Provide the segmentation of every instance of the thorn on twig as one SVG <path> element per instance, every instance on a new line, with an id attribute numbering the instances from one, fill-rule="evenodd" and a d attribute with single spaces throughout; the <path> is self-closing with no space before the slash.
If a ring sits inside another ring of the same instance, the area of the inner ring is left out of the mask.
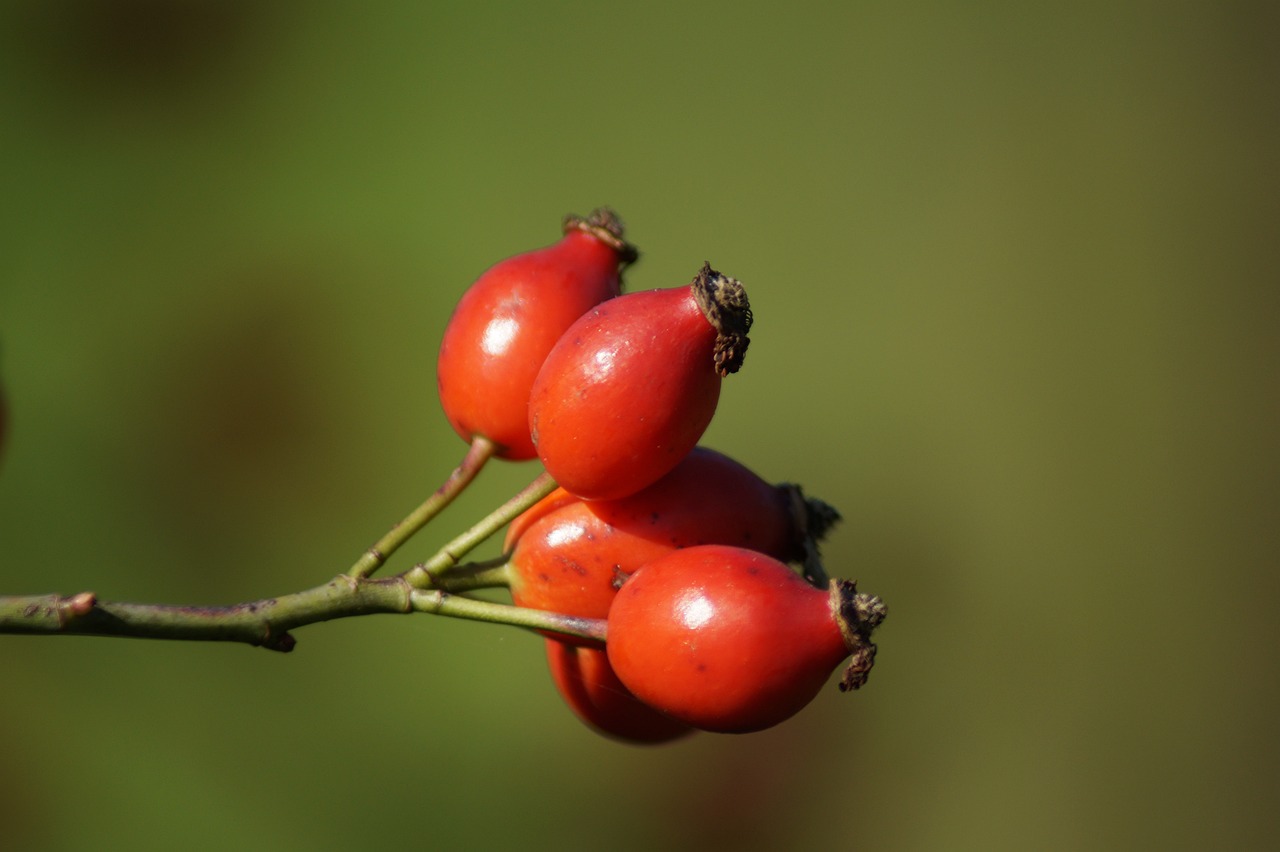
<path id="1" fill-rule="evenodd" d="M 291 652 L 296 646 L 296 640 L 290 633 L 286 632 L 278 635 L 269 637 L 262 645 L 265 649 L 285 653 Z"/>

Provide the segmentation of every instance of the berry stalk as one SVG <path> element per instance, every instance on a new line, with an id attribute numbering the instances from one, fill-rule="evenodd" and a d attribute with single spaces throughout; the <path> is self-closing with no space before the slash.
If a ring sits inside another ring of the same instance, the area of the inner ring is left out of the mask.
<path id="1" fill-rule="evenodd" d="M 452 502 L 470 483 L 496 452 L 496 444 L 481 436 L 475 436 L 463 461 L 437 490 L 403 520 L 391 529 L 362 555 L 347 572 L 349 576 L 358 579 L 367 578 L 386 562 L 390 555 Z"/>
<path id="2" fill-rule="evenodd" d="M 583 618 L 470 598 L 435 589 L 412 591 L 411 598 L 413 608 L 417 611 L 465 619 L 510 625 L 603 642 L 606 634 L 606 620 Z"/>
<path id="3" fill-rule="evenodd" d="M 440 577 L 459 563 L 464 556 L 554 490 L 557 484 L 545 471 L 520 492 L 465 532 L 448 543 L 432 557 L 400 575 L 416 588 L 428 588 L 439 585 Z"/>

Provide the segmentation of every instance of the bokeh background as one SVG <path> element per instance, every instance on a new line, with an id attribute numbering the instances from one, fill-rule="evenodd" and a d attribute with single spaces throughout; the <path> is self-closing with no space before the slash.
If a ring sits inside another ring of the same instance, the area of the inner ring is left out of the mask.
<path id="1" fill-rule="evenodd" d="M 324 582 L 430 492 L 463 454 L 434 399 L 434 354 L 452 303 L 486 266 L 555 239 L 562 214 L 613 204 L 645 255 L 628 280 L 632 290 L 686 283 L 704 259 L 747 283 L 758 320 L 745 370 L 728 381 L 707 441 L 773 480 L 798 481 L 845 512 L 826 549 L 830 567 L 889 601 L 878 666 L 866 691 L 840 696 L 833 686 L 791 722 L 764 733 L 637 749 L 597 738 L 566 712 L 545 674 L 540 642 L 516 630 L 425 617 L 354 619 L 303 629 L 291 656 L 231 645 L 0 636 L 0 821 L 5 849 L 871 849 L 886 850 L 1271 849 L 1280 841 L 1278 466 L 1280 16 L 1270 3 L 473 3 L 255 3 L 248 0 L 10 0 L 0 13 L 0 374 L 12 415 L 0 471 L 0 592 L 94 591 L 110 599 L 229 604 Z M 405 568 L 536 475 L 532 465 L 496 467 L 391 565 Z"/>

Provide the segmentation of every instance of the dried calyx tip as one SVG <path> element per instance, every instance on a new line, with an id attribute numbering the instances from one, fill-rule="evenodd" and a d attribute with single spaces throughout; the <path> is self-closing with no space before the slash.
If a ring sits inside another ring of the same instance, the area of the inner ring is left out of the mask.
<path id="1" fill-rule="evenodd" d="M 852 654 L 850 662 L 846 668 L 839 685 L 840 691 L 849 691 L 858 689 L 865 685 L 873 666 L 876 653 L 876 645 L 868 642 L 860 647 Z"/>
<path id="2" fill-rule="evenodd" d="M 816 498 L 806 497 L 804 502 L 806 515 L 807 529 L 810 535 L 819 540 L 823 539 L 826 535 L 843 518 L 838 510 L 826 502 Z"/>
<path id="3" fill-rule="evenodd" d="M 634 263 L 639 257 L 638 249 L 624 238 L 625 225 L 617 213 L 607 206 L 594 209 L 586 218 L 573 214 L 566 216 L 563 222 L 563 232 L 567 234 L 574 230 L 581 230 L 594 236 L 614 249 L 619 258 L 619 262 L 624 266 Z"/>
<path id="4" fill-rule="evenodd" d="M 887 614 L 887 608 L 882 599 L 875 595 L 858 592 L 855 581 L 840 579 L 832 579 L 830 586 L 833 607 L 848 638 L 850 633 L 859 635 L 865 638 L 882 623 Z"/>
<path id="5" fill-rule="evenodd" d="M 709 262 L 705 262 L 691 284 L 694 297 L 706 318 L 718 332 L 714 353 L 714 361 L 717 372 L 723 377 L 740 370 L 749 342 L 748 333 L 753 321 L 753 317 L 746 292 L 740 281 L 726 276 L 711 268 Z"/>
<path id="6" fill-rule="evenodd" d="M 842 519 L 838 511 L 829 504 L 819 499 L 806 497 L 801 485 L 785 483 L 778 487 L 784 489 L 789 496 L 791 518 L 803 556 L 804 577 L 815 587 L 824 589 L 829 586 L 830 579 L 822 562 L 820 544 L 832 527 Z"/>
<path id="7" fill-rule="evenodd" d="M 865 633 L 868 634 L 881 624 L 887 615 L 887 608 L 882 599 L 876 595 L 856 593 L 853 600 L 853 609 L 860 624 L 865 625 Z"/>
<path id="8" fill-rule="evenodd" d="M 866 683 L 870 671 L 874 664 L 876 645 L 870 641 L 871 634 L 883 621 L 887 614 L 887 608 L 881 598 L 875 595 L 856 592 L 856 582 L 845 580 L 832 580 L 830 586 L 832 607 L 851 656 L 839 686 L 842 692 L 857 689 Z"/>

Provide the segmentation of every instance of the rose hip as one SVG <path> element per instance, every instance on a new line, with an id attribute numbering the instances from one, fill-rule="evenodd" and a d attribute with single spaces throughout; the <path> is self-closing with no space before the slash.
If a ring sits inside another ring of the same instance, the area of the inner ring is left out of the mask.
<path id="1" fill-rule="evenodd" d="M 528 429 L 529 391 L 547 354 L 565 330 L 588 309 L 621 293 L 620 268 L 637 259 L 636 248 L 623 240 L 623 224 L 613 212 L 602 208 L 585 219 L 574 216 L 565 219 L 564 237 L 555 245 L 505 259 L 482 274 L 461 298 L 444 332 L 437 367 L 439 397 L 451 426 L 468 443 L 480 435 L 497 445 L 497 456 L 512 460 L 532 459 L 536 454 Z"/>
<path id="2" fill-rule="evenodd" d="M 858 593 L 849 581 L 832 581 L 829 592 L 811 587 L 785 565 L 765 555 L 738 548 L 710 545 L 677 550 L 642 567 L 625 583 L 615 598 L 608 617 L 607 655 L 618 677 L 636 697 L 650 706 L 693 727 L 710 731 L 742 733 L 764 729 L 787 719 L 809 703 L 839 664 L 853 655 L 840 687 L 853 690 L 864 683 L 876 653 L 869 634 L 884 619 L 885 607 L 878 597 Z"/>
<path id="3" fill-rule="evenodd" d="M 571 325 L 548 355 L 533 386 L 529 402 L 529 424 L 537 452 L 552 477 L 568 492 L 589 500 L 615 499 L 636 493 L 672 469 L 694 447 L 708 425 L 717 406 L 722 377 L 736 371 L 743 362 L 752 316 L 742 284 L 704 265 L 689 287 L 633 293 L 600 304 Z"/>
<path id="4" fill-rule="evenodd" d="M 647 706 L 634 697 L 618 679 L 610 666 L 604 649 L 571 645 L 549 638 L 546 643 L 548 663 L 556 686 L 562 697 L 580 720 L 597 731 L 612 738 L 637 744 L 655 744 L 670 741 L 691 733 L 690 727 Z"/>

